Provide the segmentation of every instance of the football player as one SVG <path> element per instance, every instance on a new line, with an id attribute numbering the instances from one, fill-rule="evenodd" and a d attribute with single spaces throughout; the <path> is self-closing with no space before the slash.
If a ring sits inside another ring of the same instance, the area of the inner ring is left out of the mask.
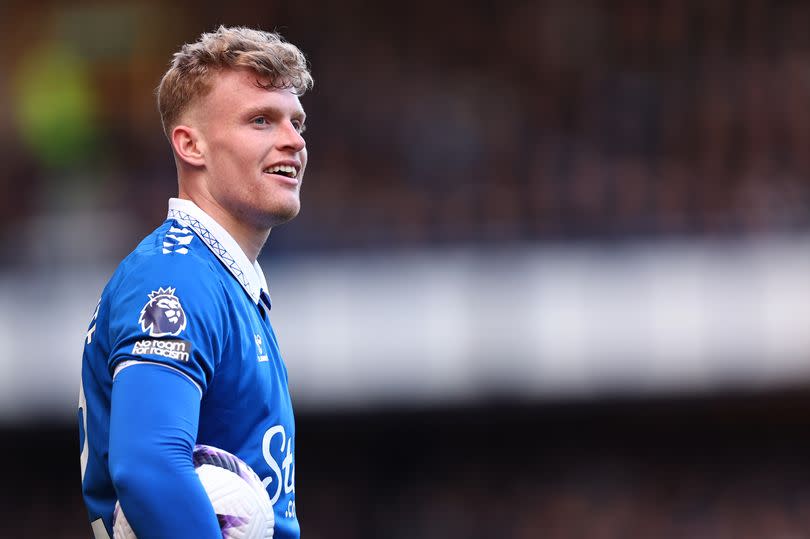
<path id="1" fill-rule="evenodd" d="M 79 408 L 82 490 L 95 538 L 111 537 L 114 505 L 117 499 L 137 536 L 143 538 L 222 538 L 221 527 L 191 463 L 195 442 L 221 448 L 242 458 L 261 477 L 275 508 L 275 539 L 299 538 L 295 506 L 295 427 L 286 371 L 270 320 L 271 303 L 264 274 L 256 260 L 272 228 L 293 219 L 300 209 L 299 194 L 307 162 L 304 133 L 305 113 L 298 98 L 313 85 L 304 54 L 277 34 L 239 27 L 220 28 L 179 49 L 158 87 L 158 109 L 177 167 L 178 195 L 169 201 L 167 219 L 122 261 L 102 293 L 85 338 Z"/>

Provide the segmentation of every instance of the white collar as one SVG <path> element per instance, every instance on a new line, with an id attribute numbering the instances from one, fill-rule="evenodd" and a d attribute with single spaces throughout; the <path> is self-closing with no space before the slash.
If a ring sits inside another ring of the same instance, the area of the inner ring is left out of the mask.
<path id="1" fill-rule="evenodd" d="M 189 200 L 174 198 L 169 199 L 168 218 L 177 220 L 181 224 L 192 229 L 202 241 L 230 271 L 251 297 L 255 303 L 259 303 L 262 290 L 267 290 L 267 283 L 263 272 L 258 262 L 251 263 L 234 238 L 218 223 L 193 202 Z"/>

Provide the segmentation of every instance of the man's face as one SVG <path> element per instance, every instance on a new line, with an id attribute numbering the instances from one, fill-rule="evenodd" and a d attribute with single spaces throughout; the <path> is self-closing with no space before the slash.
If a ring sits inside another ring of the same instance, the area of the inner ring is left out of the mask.
<path id="1" fill-rule="evenodd" d="M 260 229 L 267 229 L 290 220 L 298 214 L 300 207 L 299 193 L 307 160 L 305 142 L 301 135 L 305 118 L 298 96 L 288 89 L 264 89 L 257 85 L 257 75 L 247 69 L 227 69 L 213 75 L 211 92 L 198 102 L 193 113 L 200 133 L 204 155 L 208 190 L 214 202 L 235 219 L 246 225 Z"/>

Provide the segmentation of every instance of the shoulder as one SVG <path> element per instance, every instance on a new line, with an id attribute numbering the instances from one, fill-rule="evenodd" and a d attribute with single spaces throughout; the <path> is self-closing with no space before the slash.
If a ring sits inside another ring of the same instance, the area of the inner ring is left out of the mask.
<path id="1" fill-rule="evenodd" d="M 173 220 L 168 220 L 145 238 L 121 263 L 110 280 L 107 289 L 110 301 L 125 301 L 136 293 L 139 300 L 172 288 L 174 294 L 197 298 L 199 302 L 214 306 L 218 300 L 225 302 L 225 287 L 223 283 L 223 272 L 216 258 L 192 230 L 183 227 Z"/>
<path id="2" fill-rule="evenodd" d="M 216 259 L 207 247 L 192 230 L 183 227 L 173 220 L 167 220 L 153 232 L 144 238 L 136 248 L 121 262 L 114 275 L 112 281 L 128 281 L 165 276 L 190 281 L 202 280 L 208 282 L 221 279 L 221 273 Z"/>

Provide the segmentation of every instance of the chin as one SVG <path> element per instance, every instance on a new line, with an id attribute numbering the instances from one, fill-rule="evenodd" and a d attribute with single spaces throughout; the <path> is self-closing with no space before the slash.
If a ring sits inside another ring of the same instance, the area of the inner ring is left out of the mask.
<path id="1" fill-rule="evenodd" d="M 279 204 L 270 209 L 267 214 L 270 228 L 271 227 L 280 225 L 290 221 L 296 217 L 300 210 L 300 202 L 296 199 L 294 203 Z"/>

